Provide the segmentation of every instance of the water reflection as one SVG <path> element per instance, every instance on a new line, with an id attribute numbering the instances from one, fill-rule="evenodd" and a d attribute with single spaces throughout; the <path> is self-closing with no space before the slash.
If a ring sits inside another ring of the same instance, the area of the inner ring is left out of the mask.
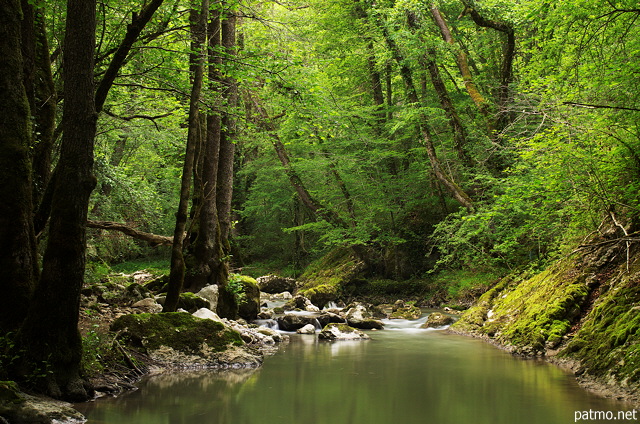
<path id="1" fill-rule="evenodd" d="M 309 335 L 292 335 L 290 343 L 282 347 L 276 355 L 266 358 L 263 368 L 256 370 L 174 374 L 152 377 L 142 383 L 139 390 L 116 399 L 100 400 L 82 408 L 90 423 L 129 424 L 195 423 L 208 424 L 334 423 L 338 424 L 443 423 L 470 424 L 532 423 L 548 424 L 573 422 L 576 410 L 628 410 L 625 405 L 597 398 L 581 390 L 572 379 L 559 369 L 540 362 L 519 360 L 481 341 L 430 330 L 418 330 L 409 325 L 405 330 L 371 332 L 373 341 L 325 342 Z"/>

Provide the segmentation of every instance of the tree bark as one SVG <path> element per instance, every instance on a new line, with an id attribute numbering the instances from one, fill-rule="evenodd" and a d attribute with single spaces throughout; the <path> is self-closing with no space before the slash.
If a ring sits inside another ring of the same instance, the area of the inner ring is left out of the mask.
<path id="1" fill-rule="evenodd" d="M 169 288 L 162 312 L 174 312 L 177 308 L 180 293 L 183 287 L 186 267 L 183 252 L 184 235 L 188 216 L 188 210 L 196 144 L 199 142 L 200 131 L 200 105 L 204 74 L 204 64 L 206 56 L 205 44 L 209 11 L 209 0 L 202 0 L 200 11 L 192 9 L 192 15 L 195 19 L 196 24 L 191 27 L 197 54 L 190 97 L 189 112 L 189 123 L 186 152 L 181 182 L 181 189 L 178 210 L 176 216 L 176 224 L 173 239 Z"/>
<path id="2" fill-rule="evenodd" d="M 79 401 L 88 399 L 86 384 L 81 377 L 80 362 L 82 354 L 82 342 L 78 328 L 80 291 L 84 279 L 86 239 L 86 221 L 90 195 L 97 181 L 92 173 L 94 140 L 96 129 L 97 114 L 95 110 L 93 81 L 95 40 L 95 0 L 68 0 L 67 7 L 66 38 L 63 56 L 65 104 L 63 118 L 64 135 L 62 141 L 55 188 L 53 195 L 48 242 L 43 259 L 43 270 L 27 317 L 21 329 L 21 340 L 26 347 L 29 359 L 35 370 L 47 366 L 50 372 L 43 378 L 41 390 L 53 397 Z"/>
<path id="3" fill-rule="evenodd" d="M 223 87 L 222 94 L 226 108 L 222 114 L 222 123 L 218 172 L 218 179 L 217 202 L 222 242 L 227 245 L 228 252 L 228 241 L 231 225 L 231 219 L 233 184 L 236 129 L 236 122 L 235 117 L 238 104 L 238 92 L 236 79 L 229 75 L 225 75 L 222 81 Z M 221 22 L 221 40 L 224 54 L 223 59 L 229 65 L 236 56 L 236 15 L 234 10 L 227 10 Z"/>
<path id="4" fill-rule="evenodd" d="M 23 77 L 23 64 L 20 44 L 21 40 L 21 17 L 22 13 L 20 0 L 0 1 L 0 94 L 0 109 L 2 113 L 0 124 L 0 266 L 2 272 L 0 276 L 0 331 L 5 332 L 15 330 L 24 319 L 37 274 L 35 238 L 32 223 L 32 188 L 29 149 L 32 144 L 32 128 L 29 118 L 31 114 Z"/>
<path id="5" fill-rule="evenodd" d="M 461 74 L 467 92 L 478 109 L 484 116 L 488 116 L 489 113 L 487 101 L 478 89 L 474 81 L 470 70 L 466 53 L 461 49 L 457 49 L 456 58 L 456 62 Z M 434 2 L 430 8 L 431 13 L 444 41 L 453 46 L 455 43 L 448 26 L 442 14 L 435 4 Z"/>
<path id="6" fill-rule="evenodd" d="M 487 19 L 478 12 L 468 0 L 462 0 L 467 12 L 469 13 L 476 25 L 487 28 L 491 28 L 504 34 L 506 39 L 503 45 L 503 58 L 501 66 L 500 79 L 500 84 L 497 91 L 498 107 L 498 117 L 496 121 L 496 130 L 501 131 L 512 121 L 508 106 L 511 98 L 510 86 L 513 81 L 513 63 L 515 55 L 515 31 L 512 25 L 507 22 Z"/>

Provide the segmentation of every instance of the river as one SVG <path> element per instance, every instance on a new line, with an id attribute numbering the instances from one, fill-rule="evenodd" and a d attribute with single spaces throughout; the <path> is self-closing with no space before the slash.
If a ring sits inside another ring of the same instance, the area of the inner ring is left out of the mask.
<path id="1" fill-rule="evenodd" d="M 542 361 L 518 359 L 482 341 L 437 330 L 421 330 L 416 328 L 422 321 L 393 321 L 388 323 L 385 330 L 369 332 L 373 340 L 324 342 L 311 335 L 291 335 L 290 342 L 282 346 L 274 355 L 266 357 L 262 368 L 256 370 L 187 372 L 149 377 L 140 382 L 138 390 L 113 398 L 105 398 L 77 406 L 88 419 L 89 424 L 393 424 L 556 424 L 573 423 L 581 411 L 609 411 L 617 416 L 618 411 L 631 411 L 631 406 L 597 397 L 581 389 L 569 374 Z M 590 423 L 611 422 L 604 420 L 581 420 Z"/>

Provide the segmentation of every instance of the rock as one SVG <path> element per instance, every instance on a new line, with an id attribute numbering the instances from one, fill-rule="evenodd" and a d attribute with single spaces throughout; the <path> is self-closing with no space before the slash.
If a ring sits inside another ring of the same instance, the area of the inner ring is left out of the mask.
<path id="1" fill-rule="evenodd" d="M 125 304 L 127 303 L 132 304 L 137 302 L 146 298 L 152 297 L 152 294 L 149 289 L 136 282 L 135 282 L 126 287 L 125 294 L 125 298 L 123 302 Z"/>
<path id="2" fill-rule="evenodd" d="M 181 308 L 191 313 L 196 311 L 201 308 L 210 308 L 210 301 L 190 292 L 181 293 L 178 302 L 178 308 Z"/>
<path id="3" fill-rule="evenodd" d="M 287 301 L 283 307 L 284 309 L 289 311 L 292 310 L 306 310 L 307 307 L 313 305 L 309 299 L 301 295 L 295 295 L 291 300 Z"/>
<path id="4" fill-rule="evenodd" d="M 366 306 L 361 303 L 357 303 L 350 307 L 347 311 L 345 317 L 348 324 L 353 327 L 363 329 L 383 329 L 383 323 L 374 319 L 371 313 Z"/>
<path id="5" fill-rule="evenodd" d="M 214 312 L 209 309 L 205 308 L 200 308 L 199 310 L 192 314 L 194 316 L 203 319 L 209 319 L 218 322 L 223 323 L 222 319 Z"/>
<path id="6" fill-rule="evenodd" d="M 428 315 L 427 320 L 420 328 L 436 328 L 445 326 L 450 325 L 454 322 L 454 318 L 446 315 L 439 312 L 434 312 Z"/>
<path id="7" fill-rule="evenodd" d="M 259 333 L 270 337 L 276 342 L 281 342 L 283 339 L 282 335 L 275 330 L 271 328 L 265 327 L 259 327 L 255 330 Z"/>
<path id="8" fill-rule="evenodd" d="M 419 319 L 422 315 L 422 311 L 417 307 L 413 305 L 406 305 L 403 301 L 399 300 L 395 302 L 393 307 L 393 311 L 390 316 L 391 319 L 399 319 L 414 320 Z"/>
<path id="9" fill-rule="evenodd" d="M 87 422 L 85 417 L 76 410 L 72 408 L 71 404 L 46 398 L 41 398 L 28 395 L 19 391 L 14 382 L 0 382 L 0 423 L 1 419 L 12 424 L 57 423 L 79 424 Z"/>
<path id="10" fill-rule="evenodd" d="M 209 301 L 209 305 L 207 308 L 212 311 L 215 311 L 217 307 L 219 290 L 217 285 L 208 285 L 201 289 L 196 295 Z"/>
<path id="11" fill-rule="evenodd" d="M 260 290 L 256 281 L 256 280 L 248 276 L 240 275 L 233 278 L 237 278 L 240 286 L 240 293 L 238 296 L 238 312 L 239 316 L 247 320 L 252 320 L 256 319 L 258 314 L 260 311 Z"/>
<path id="12" fill-rule="evenodd" d="M 257 319 L 264 320 L 272 319 L 273 315 L 272 312 L 274 311 L 270 310 L 265 310 L 267 311 L 262 311 L 257 315 Z"/>
<path id="13" fill-rule="evenodd" d="M 132 276 L 134 283 L 141 284 L 145 284 L 155 278 L 155 276 L 145 270 L 141 270 L 133 273 Z"/>
<path id="14" fill-rule="evenodd" d="M 308 324 L 303 327 L 296 330 L 297 333 L 300 334 L 315 334 L 316 329 L 314 325 L 310 324 Z"/>
<path id="15" fill-rule="evenodd" d="M 257 281 L 260 291 L 267 293 L 273 293 L 271 294 L 286 292 L 294 292 L 296 288 L 296 280 L 291 278 L 280 277 L 275 275 L 269 275 L 265 276 L 259 277 L 258 276 Z"/>
<path id="16" fill-rule="evenodd" d="M 321 308 L 330 302 L 336 301 L 339 296 L 340 288 L 334 285 L 328 284 L 321 284 L 313 287 L 299 290 L 299 293 L 309 298 L 311 302 Z"/>
<path id="17" fill-rule="evenodd" d="M 132 307 L 141 309 L 147 312 L 153 313 L 157 313 L 162 311 L 162 305 L 158 304 L 154 298 L 145 298 L 131 305 Z"/>
<path id="18" fill-rule="evenodd" d="M 341 324 L 331 323 L 324 327 L 318 335 L 319 339 L 330 340 L 367 340 L 371 338 L 368 335 L 346 324 Z"/>
<path id="19" fill-rule="evenodd" d="M 322 328 L 323 327 L 330 323 L 347 323 L 344 317 L 335 313 L 326 311 L 322 311 L 322 313 L 316 317 Z"/>
<path id="20" fill-rule="evenodd" d="M 111 324 L 111 330 L 120 332 L 119 340 L 128 346 L 142 351 L 165 366 L 183 368 L 238 367 L 238 363 L 227 364 L 224 354 L 227 350 L 241 348 L 244 344 L 239 333 L 225 324 L 209 319 L 202 319 L 183 312 L 174 313 L 125 315 L 118 318 Z M 259 359 L 254 358 L 247 362 L 245 366 L 254 366 Z"/>
<path id="21" fill-rule="evenodd" d="M 316 316 L 308 316 L 296 314 L 284 314 L 286 315 L 277 318 L 276 320 L 280 329 L 284 331 L 295 331 L 300 328 L 304 327 L 305 325 L 310 324 L 314 325 L 319 322 Z"/>

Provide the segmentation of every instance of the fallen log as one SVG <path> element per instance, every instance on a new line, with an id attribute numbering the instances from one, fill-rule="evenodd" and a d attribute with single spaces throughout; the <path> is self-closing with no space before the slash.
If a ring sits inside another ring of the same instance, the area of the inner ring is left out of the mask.
<path id="1" fill-rule="evenodd" d="M 119 231 L 133 238 L 147 242 L 151 247 L 166 246 L 171 246 L 173 242 L 173 237 L 158 235 L 137 230 L 130 226 L 120 223 L 109 221 L 101 221 L 87 220 L 87 227 L 112 231 Z"/>

